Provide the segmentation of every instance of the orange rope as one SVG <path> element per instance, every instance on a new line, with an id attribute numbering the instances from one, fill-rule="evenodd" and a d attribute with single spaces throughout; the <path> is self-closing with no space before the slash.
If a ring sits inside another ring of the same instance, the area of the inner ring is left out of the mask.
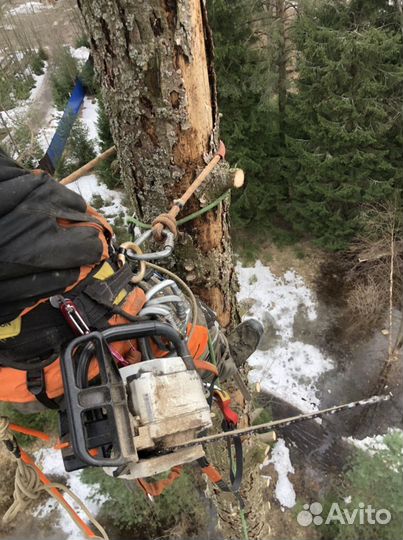
<path id="1" fill-rule="evenodd" d="M 172 468 L 169 473 L 168 477 L 164 479 L 153 481 L 147 481 L 143 478 L 137 480 L 138 485 L 149 495 L 153 497 L 156 497 L 162 494 L 165 489 L 173 484 L 175 480 L 179 478 L 181 474 L 182 470 L 182 466 L 178 465 Z"/>
<path id="2" fill-rule="evenodd" d="M 217 376 L 219 375 L 217 367 L 213 364 L 209 362 L 202 360 L 198 359 L 194 359 L 194 364 L 197 370 L 203 370 L 208 371 L 212 373 Z"/>
<path id="3" fill-rule="evenodd" d="M 68 512 L 74 521 L 89 538 L 96 538 L 95 533 L 91 529 L 80 517 L 66 500 L 58 489 L 53 487 L 48 487 L 54 496 L 63 506 Z M 39 477 L 42 483 L 46 486 L 51 486 L 52 483 L 35 463 L 31 456 L 24 451 L 24 450 L 20 448 L 21 459 L 28 465 L 32 466 L 35 470 Z"/>
<path id="4" fill-rule="evenodd" d="M 9 429 L 17 433 L 19 433 L 31 436 L 37 438 L 46 442 L 51 442 L 52 439 L 51 436 L 43 432 L 34 429 L 28 428 L 15 424 L 10 423 L 8 427 L 9 427 Z"/>
<path id="5" fill-rule="evenodd" d="M 42 483 L 49 488 L 49 490 L 58 501 L 66 510 L 77 525 L 89 538 L 99 538 L 85 522 L 81 518 L 66 500 L 60 490 L 55 487 L 52 487 L 52 483 L 36 464 L 32 457 L 20 447 L 20 455 L 23 462 L 33 467 Z M 41 431 L 10 423 L 8 427 L 11 431 L 34 437 L 48 443 L 52 441 L 52 437 L 49 435 Z M 53 449 L 60 449 L 69 447 L 69 443 L 65 442 L 60 442 L 60 439 L 53 447 Z"/>

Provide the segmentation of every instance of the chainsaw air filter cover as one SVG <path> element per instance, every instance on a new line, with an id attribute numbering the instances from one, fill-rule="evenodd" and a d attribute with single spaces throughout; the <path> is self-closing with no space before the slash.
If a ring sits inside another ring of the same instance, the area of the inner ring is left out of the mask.
<path id="1" fill-rule="evenodd" d="M 139 450 L 156 446 L 161 447 L 170 447 L 195 437 L 198 432 L 211 426 L 210 412 L 199 376 L 195 370 L 188 370 L 181 357 L 170 357 L 150 360 L 122 368 L 120 372 L 122 379 L 127 382 L 129 409 L 135 418 L 135 424 L 139 432 L 139 437 L 135 437 L 135 447 Z"/>

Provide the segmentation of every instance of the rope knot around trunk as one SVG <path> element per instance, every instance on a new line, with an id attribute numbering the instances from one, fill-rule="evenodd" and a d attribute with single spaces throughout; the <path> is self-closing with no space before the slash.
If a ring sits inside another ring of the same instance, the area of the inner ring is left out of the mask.
<path id="1" fill-rule="evenodd" d="M 178 234 L 177 227 L 176 219 L 167 213 L 163 213 L 153 220 L 152 224 L 153 232 L 155 240 L 162 241 L 163 237 L 162 231 L 165 226 L 174 236 L 176 238 Z"/>

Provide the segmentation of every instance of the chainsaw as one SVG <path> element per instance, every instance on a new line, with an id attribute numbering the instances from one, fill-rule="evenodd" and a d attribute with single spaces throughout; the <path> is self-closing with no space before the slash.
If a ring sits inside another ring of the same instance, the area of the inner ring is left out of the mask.
<path id="1" fill-rule="evenodd" d="M 167 470 L 177 465 L 192 462 L 204 457 L 204 445 L 231 438 L 266 432 L 299 422 L 341 412 L 359 406 L 371 405 L 390 399 L 389 395 L 378 396 L 262 424 L 198 437 L 198 434 L 212 427 L 211 414 L 209 402 L 210 385 L 204 384 L 193 364 L 186 342 L 170 324 L 154 321 L 147 321 L 113 327 L 101 332 L 93 332 L 79 337 L 70 342 L 62 356 L 62 368 L 65 391 L 66 422 L 62 422 L 61 442 L 69 441 L 70 445 L 62 450 L 66 470 L 70 471 L 89 466 L 103 467 L 108 474 L 125 479 L 149 477 Z M 109 345 L 117 341 L 140 339 L 148 336 L 158 336 L 171 343 L 175 349 L 175 355 L 164 358 L 152 359 L 118 369 L 116 362 Z M 90 363 L 95 356 L 100 374 L 98 378 L 89 382 L 88 375 Z M 230 422 L 235 426 L 236 419 Z"/>

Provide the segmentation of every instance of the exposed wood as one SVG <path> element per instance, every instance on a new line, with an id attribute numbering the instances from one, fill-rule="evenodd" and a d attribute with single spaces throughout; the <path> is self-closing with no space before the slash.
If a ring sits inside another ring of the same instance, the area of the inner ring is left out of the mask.
<path id="1" fill-rule="evenodd" d="M 228 187 L 233 187 L 237 189 L 241 188 L 244 184 L 245 175 L 243 170 L 238 168 L 237 169 L 233 169 L 230 171 L 231 175 L 231 185 Z"/>

